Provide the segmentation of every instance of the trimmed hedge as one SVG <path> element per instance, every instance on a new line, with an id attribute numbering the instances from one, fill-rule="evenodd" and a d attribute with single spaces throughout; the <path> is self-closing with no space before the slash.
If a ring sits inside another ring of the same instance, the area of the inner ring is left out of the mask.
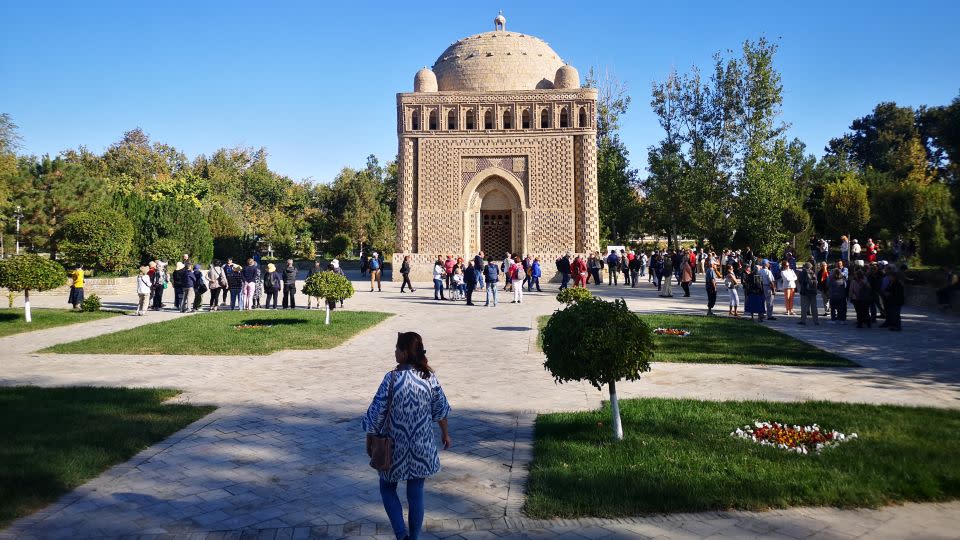
<path id="1" fill-rule="evenodd" d="M 65 260 L 91 269 L 105 271 L 116 271 L 129 265 L 134 233 L 132 222 L 113 209 L 98 209 L 70 214 L 57 232 L 60 239 L 59 248 Z"/>

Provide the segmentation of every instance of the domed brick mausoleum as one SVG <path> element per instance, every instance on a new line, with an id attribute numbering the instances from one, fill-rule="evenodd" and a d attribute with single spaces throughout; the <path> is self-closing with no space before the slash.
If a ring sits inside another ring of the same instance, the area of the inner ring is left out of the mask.
<path id="1" fill-rule="evenodd" d="M 494 21 L 494 31 L 466 37 L 449 46 L 430 68 L 424 67 L 415 74 L 413 93 L 397 93 L 397 109 L 400 175 L 397 208 L 397 250 L 394 256 L 394 280 L 400 280 L 399 265 L 404 255 L 411 255 L 411 280 L 431 281 L 432 264 L 437 254 L 472 257 L 481 250 L 501 261 L 506 253 L 537 256 L 542 260 L 545 280 L 555 274 L 554 258 L 566 252 L 577 253 L 598 250 L 599 226 L 596 168 L 596 89 L 581 88 L 578 70 L 564 62 L 548 44 L 539 38 L 506 30 L 506 22 L 501 13 Z"/>

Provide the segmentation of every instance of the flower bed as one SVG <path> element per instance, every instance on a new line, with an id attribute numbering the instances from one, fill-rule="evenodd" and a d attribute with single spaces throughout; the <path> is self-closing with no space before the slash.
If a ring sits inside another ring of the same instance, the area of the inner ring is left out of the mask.
<path id="1" fill-rule="evenodd" d="M 831 431 L 822 430 L 816 423 L 810 426 L 786 425 L 775 422 L 762 422 L 756 421 L 752 426 L 748 425 L 731 432 L 731 436 L 751 441 L 763 445 L 772 446 L 782 449 L 803 454 L 818 453 L 824 449 L 858 438 L 856 432 L 848 435 L 835 430 Z"/>
<path id="2" fill-rule="evenodd" d="M 686 330 L 674 328 L 657 328 L 653 330 L 654 334 L 663 335 L 668 335 L 680 337 L 686 337 L 690 335 L 690 332 Z"/>
<path id="3" fill-rule="evenodd" d="M 250 329 L 261 329 L 270 328 L 274 325 L 268 324 L 239 324 L 234 326 L 234 328 L 239 330 Z"/>

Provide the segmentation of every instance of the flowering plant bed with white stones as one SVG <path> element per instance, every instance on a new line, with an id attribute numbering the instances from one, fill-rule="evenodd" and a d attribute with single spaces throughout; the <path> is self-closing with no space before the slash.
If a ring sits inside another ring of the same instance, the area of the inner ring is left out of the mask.
<path id="1" fill-rule="evenodd" d="M 829 431 L 823 430 L 819 425 L 815 424 L 809 426 L 787 425 L 774 422 L 763 422 L 757 421 L 752 425 L 747 425 L 732 432 L 731 436 L 751 441 L 762 445 L 771 446 L 793 452 L 804 454 L 816 454 L 826 448 L 835 446 L 858 438 L 857 433 L 845 434 L 835 430 Z"/>
<path id="2" fill-rule="evenodd" d="M 690 335 L 691 331 L 675 328 L 655 328 L 653 331 L 654 334 L 661 335 L 667 335 L 681 337 L 686 337 Z"/>

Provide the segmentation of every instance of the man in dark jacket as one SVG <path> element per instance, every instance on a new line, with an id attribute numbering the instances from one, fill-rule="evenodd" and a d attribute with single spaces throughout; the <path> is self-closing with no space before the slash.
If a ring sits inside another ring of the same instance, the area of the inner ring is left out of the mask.
<path id="1" fill-rule="evenodd" d="M 187 268 L 178 271 L 182 274 L 181 283 L 181 290 L 180 309 L 181 313 L 185 313 L 189 311 L 193 311 L 192 306 L 195 290 L 197 283 L 197 277 L 199 273 Z"/>
<path id="2" fill-rule="evenodd" d="M 812 263 L 807 262 L 798 274 L 797 291 L 800 296 L 801 302 L 801 318 L 798 324 L 805 325 L 808 314 L 812 314 L 814 324 L 819 325 L 818 319 L 819 315 L 817 306 L 818 286 L 817 276 L 814 271 Z"/>
<path id="3" fill-rule="evenodd" d="M 472 296 L 477 284 L 477 273 L 474 265 L 474 261 L 469 261 L 468 266 L 463 273 L 464 283 L 466 290 L 466 304 L 471 306 L 475 305 L 472 301 Z"/>
<path id="4" fill-rule="evenodd" d="M 183 267 L 183 262 L 177 264 L 177 268 L 172 272 L 171 279 L 172 285 L 174 289 L 174 305 L 175 309 L 179 310 L 181 309 L 183 293 L 183 282 L 185 270 Z"/>
<path id="5" fill-rule="evenodd" d="M 884 303 L 886 310 L 886 319 L 885 323 L 889 330 L 894 331 L 901 331 L 902 327 L 901 318 L 901 311 L 905 301 L 905 292 L 901 277 L 895 270 L 892 264 L 887 266 L 886 271 L 889 282 L 885 289 L 883 289 Z"/>
<path id="6" fill-rule="evenodd" d="M 556 262 L 556 267 L 562 278 L 560 290 L 563 290 L 567 288 L 569 284 L 571 272 L 571 262 L 569 258 L 570 254 L 566 252 L 566 254 L 558 258 Z"/>
<path id="7" fill-rule="evenodd" d="M 296 306 L 295 303 L 296 283 L 297 271 L 292 259 L 287 259 L 287 265 L 283 272 L 283 292 L 282 309 L 288 309 L 288 299 L 289 301 L 289 307 L 294 310 Z"/>
<path id="8" fill-rule="evenodd" d="M 611 249 L 610 253 L 607 257 L 608 275 L 608 286 L 614 285 L 618 285 L 618 281 L 620 269 L 620 259 L 617 255 L 615 250 Z"/>

